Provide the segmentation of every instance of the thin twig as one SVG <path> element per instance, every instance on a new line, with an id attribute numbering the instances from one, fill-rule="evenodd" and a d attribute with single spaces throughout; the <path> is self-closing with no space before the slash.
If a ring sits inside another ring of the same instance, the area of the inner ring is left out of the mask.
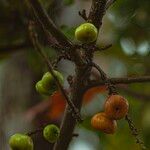
<path id="1" fill-rule="evenodd" d="M 48 15 L 46 11 L 43 7 L 39 1 L 40 0 L 26 0 L 28 3 L 28 5 L 30 8 L 31 13 L 35 13 L 34 14 L 38 23 L 43 29 L 48 39 L 52 37 L 51 36 L 52 34 L 53 38 L 55 38 L 57 42 L 61 45 L 62 49 L 65 49 L 68 53 L 72 59 L 75 63 L 75 64 L 80 66 L 85 64 L 84 59 L 83 60 L 76 48 L 70 40 L 59 30 L 51 19 Z M 61 52 L 61 49 L 60 50 Z"/>
<path id="2" fill-rule="evenodd" d="M 53 68 L 51 64 L 51 63 L 48 58 L 44 51 L 42 49 L 38 42 L 37 38 L 37 34 L 34 32 L 33 31 L 32 26 L 30 26 L 30 33 L 32 40 L 33 44 L 35 48 L 39 53 L 47 65 L 50 73 L 51 73 L 54 79 L 62 94 L 66 100 L 68 104 L 69 105 L 72 112 L 74 116 L 79 122 L 82 121 L 80 114 L 78 110 L 74 105 L 72 101 L 71 102 L 67 95 L 61 84 L 55 75 L 54 70 L 53 72 Z"/>
<path id="3" fill-rule="evenodd" d="M 101 79 L 106 82 L 104 83 L 108 86 L 109 94 L 109 95 L 114 94 L 116 94 L 117 93 L 116 88 L 114 85 L 114 84 L 111 83 L 109 78 L 108 78 L 106 74 L 100 67 L 100 65 L 99 67 L 96 63 L 92 62 L 90 64 L 97 69 L 101 76 Z"/>
<path id="4" fill-rule="evenodd" d="M 108 0 L 106 4 L 106 9 L 108 9 L 111 5 L 117 1 L 118 0 Z"/>
<path id="5" fill-rule="evenodd" d="M 57 68 L 57 64 L 63 59 L 71 60 L 72 59 L 68 56 L 66 55 L 68 54 L 62 54 L 60 55 L 56 58 L 57 59 L 53 61 L 52 64 L 53 68 Z"/>
<path id="6" fill-rule="evenodd" d="M 103 51 L 108 49 L 113 46 L 111 45 L 113 44 L 108 44 L 110 45 L 106 45 L 102 47 L 97 47 L 96 46 L 95 51 Z"/>
<path id="7" fill-rule="evenodd" d="M 40 2 L 38 1 L 40 0 L 27 0 L 28 3 L 30 7 L 34 13 L 39 24 L 43 29 L 47 35 L 50 34 L 52 34 L 53 38 L 54 36 L 58 42 L 59 43 L 63 46 L 66 47 L 72 47 L 72 45 L 71 41 L 68 41 L 70 40 L 66 38 L 56 26 L 50 18 L 45 10 L 42 6 Z"/>
<path id="8" fill-rule="evenodd" d="M 132 77 L 118 78 L 109 78 L 109 81 L 113 84 L 126 84 L 141 83 L 149 83 L 150 81 L 150 76 L 144 76 L 142 77 Z M 105 85 L 106 81 L 100 80 L 102 81 L 99 80 L 95 80 L 97 81 L 91 81 L 87 86 L 85 89 L 88 90 L 90 88 L 98 86 Z"/>
<path id="9" fill-rule="evenodd" d="M 90 67 L 87 69 L 86 76 L 83 81 L 82 78 L 83 74 L 85 74 L 85 68 L 87 68 L 87 66 L 86 62 L 84 60 L 84 63 L 76 64 L 76 71 L 75 78 L 72 90 L 72 101 L 76 103 L 77 108 L 81 109 L 83 96 L 84 92 L 83 90 L 85 86 L 85 83 L 88 82 L 89 78 L 90 78 L 91 72 L 92 67 L 88 66 Z M 64 150 L 68 149 L 69 144 L 72 138 L 72 134 L 74 130 L 76 123 L 74 119 L 73 119 L 68 111 L 68 107 L 67 107 L 64 114 L 63 120 L 61 124 L 61 128 L 60 137 L 56 144 L 54 146 L 53 150 Z M 106 0 L 93 0 L 89 15 L 87 21 L 95 25 L 99 31 L 99 29 L 102 23 L 102 19 L 105 13 Z M 88 58 L 91 62 L 93 59 L 93 53 L 92 49 L 90 52 L 88 47 L 86 50 L 85 48 L 85 52 L 88 53 L 86 56 L 91 56 Z M 80 58 L 76 59 L 76 61 L 80 61 L 83 60 L 83 59 L 80 52 Z M 87 44 L 88 46 L 97 44 L 96 43 L 96 40 L 94 43 L 88 44 Z M 86 51 L 87 49 L 88 51 Z M 63 148 L 62 146 L 63 144 Z"/>
<path id="10" fill-rule="evenodd" d="M 125 118 L 127 121 L 129 125 L 130 131 L 131 129 L 132 134 L 135 138 L 136 139 L 136 143 L 138 143 L 142 149 L 143 150 L 147 148 L 144 146 L 144 142 L 139 138 L 139 134 L 138 131 L 135 126 L 133 122 L 129 116 L 130 115 L 126 115 L 126 118 Z M 106 82 L 108 85 L 109 90 L 109 94 L 111 94 L 115 92 L 116 94 L 116 87 L 113 85 L 112 84 L 109 78 L 108 79 L 106 75 L 103 71 L 97 64 L 93 63 L 92 64 L 100 73 L 102 80 L 106 81 Z"/>
<path id="11" fill-rule="evenodd" d="M 150 95 L 148 94 L 143 93 L 139 93 L 138 91 L 133 90 L 128 87 L 128 85 L 123 85 L 119 84 L 121 85 L 116 85 L 117 89 L 120 89 L 118 90 L 124 92 L 128 95 L 130 95 L 134 97 L 138 100 L 144 100 L 145 102 L 149 102 L 150 98 Z M 92 75 L 94 76 L 95 80 L 99 80 L 100 77 L 98 72 L 94 70 L 92 70 Z M 90 80 L 89 83 L 90 85 Z"/>
<path id="12" fill-rule="evenodd" d="M 96 64 L 97 63 L 92 62 L 88 65 L 90 65 L 98 70 L 99 74 L 100 72 L 101 79 L 105 81 L 106 79 L 107 81 L 107 76 L 105 72 L 100 68 L 101 67 Z"/>
<path id="13" fill-rule="evenodd" d="M 86 21 L 88 20 L 88 18 L 86 14 L 86 10 L 84 9 L 81 11 L 79 11 L 79 15 Z"/>
<path id="14" fill-rule="evenodd" d="M 45 124 L 40 127 L 41 128 L 36 129 L 33 131 L 26 133 L 26 135 L 31 136 L 36 135 L 34 134 L 42 133 L 45 126 L 49 124 Z M 74 133 L 73 132 L 72 137 L 78 137 L 80 135 L 78 133 Z"/>
<path id="15" fill-rule="evenodd" d="M 28 136 L 32 136 L 36 134 L 41 133 L 43 131 L 43 127 L 41 128 L 39 128 L 35 130 L 28 133 L 27 134 Z"/>
<path id="16" fill-rule="evenodd" d="M 130 115 L 126 115 L 125 119 L 128 123 L 128 124 L 133 136 L 135 137 L 137 145 L 138 144 L 139 144 L 142 150 L 145 150 L 146 148 L 143 141 L 141 140 L 139 136 L 139 132 L 137 128 L 135 126 L 132 120 L 129 116 Z"/>

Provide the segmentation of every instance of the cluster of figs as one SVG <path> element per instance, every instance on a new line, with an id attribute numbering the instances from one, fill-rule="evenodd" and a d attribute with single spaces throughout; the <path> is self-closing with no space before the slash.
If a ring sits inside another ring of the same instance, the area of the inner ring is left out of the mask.
<path id="1" fill-rule="evenodd" d="M 91 120 L 91 126 L 97 130 L 98 130 L 108 134 L 112 134 L 116 131 L 117 125 L 116 120 L 122 119 L 123 118 L 127 115 L 129 106 L 127 100 L 121 96 L 113 94 L 108 97 L 108 98 L 105 103 L 104 107 L 104 111 L 94 115 Z M 98 33 L 97 29 L 92 23 L 86 22 L 77 27 L 75 31 L 75 38 L 82 43 L 90 43 L 96 41 Z M 16 133 L 10 137 L 9 142 L 10 148 L 13 150 L 33 150 L 34 146 L 32 138 L 27 134 Z M 37 92 L 43 95 L 49 96 L 53 94 L 57 89 L 57 84 L 56 86 L 55 80 L 53 76 L 50 72 L 46 72 L 43 76 L 41 80 L 37 82 L 35 87 L 36 87 Z M 53 124 L 49 124 L 43 128 L 43 136 L 47 141 L 51 143 L 55 143 L 58 139 L 60 134 L 60 130 L 57 126 Z M 59 72 L 60 71 L 55 70 L 53 70 L 53 72 L 55 76 L 62 85 L 64 81 L 63 75 Z"/>

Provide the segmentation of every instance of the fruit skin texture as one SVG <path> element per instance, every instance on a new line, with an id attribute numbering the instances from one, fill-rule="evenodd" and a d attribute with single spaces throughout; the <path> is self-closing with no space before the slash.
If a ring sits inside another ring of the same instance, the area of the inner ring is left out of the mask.
<path id="1" fill-rule="evenodd" d="M 98 31 L 97 29 L 93 24 L 89 23 L 86 23 L 82 24 L 78 27 L 77 28 L 75 32 L 75 36 L 77 40 L 83 42 L 84 43 L 88 43 L 93 42 L 97 39 Z"/>
<path id="2" fill-rule="evenodd" d="M 107 118 L 106 114 L 103 112 L 96 114 L 92 117 L 91 122 L 92 127 L 96 129 L 97 130 L 99 130 L 107 134 L 114 134 L 116 130 L 117 126 L 117 122 L 114 120 L 110 120 L 112 119 Z"/>
<path id="3" fill-rule="evenodd" d="M 49 72 L 48 72 L 44 74 L 41 80 L 36 83 L 35 88 L 36 86 L 36 91 L 41 94 L 43 95 L 47 95 L 47 96 L 52 94 L 53 92 L 57 90 L 57 86 L 53 77 L 51 73 Z M 64 79 L 61 73 L 55 70 L 53 70 L 55 75 L 61 84 L 63 84 L 64 80 Z"/>
<path id="4" fill-rule="evenodd" d="M 56 86 L 57 87 L 54 79 L 51 73 L 50 72 L 46 72 L 43 76 L 41 82 L 42 80 L 42 84 L 45 89 L 48 90 L 52 88 L 55 88 L 56 90 Z M 61 73 L 55 70 L 53 70 L 54 73 L 57 78 L 62 85 L 64 81 L 64 79 Z"/>
<path id="5" fill-rule="evenodd" d="M 50 92 L 46 90 L 43 86 L 42 81 L 41 80 L 37 82 L 35 88 L 36 86 L 36 91 L 41 94 L 44 95 L 50 95 Z"/>
<path id="6" fill-rule="evenodd" d="M 18 134 L 15 134 L 10 137 L 9 144 L 12 150 L 33 150 L 33 142 L 31 138 L 29 136 L 22 134 L 16 133 Z"/>
<path id="7" fill-rule="evenodd" d="M 104 107 L 106 115 L 111 119 L 113 119 L 118 120 L 123 118 L 127 115 L 129 107 L 128 101 L 123 97 L 119 95 L 113 95 L 109 96 L 105 103 Z"/>
<path id="8" fill-rule="evenodd" d="M 49 124 L 51 125 L 48 125 L 44 128 L 43 133 L 44 138 L 49 142 L 51 143 L 55 143 L 59 137 L 60 133 L 60 129 L 55 125 L 53 124 Z"/>

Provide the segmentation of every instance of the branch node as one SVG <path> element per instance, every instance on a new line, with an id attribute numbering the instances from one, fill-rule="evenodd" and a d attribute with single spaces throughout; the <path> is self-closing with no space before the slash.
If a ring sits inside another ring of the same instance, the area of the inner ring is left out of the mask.
<path id="1" fill-rule="evenodd" d="M 63 53 L 59 55 L 52 63 L 53 68 L 57 68 L 58 63 L 63 59 L 71 60 L 71 58 L 65 53 Z"/>
<path id="2" fill-rule="evenodd" d="M 100 74 L 102 80 L 105 81 L 105 85 L 107 85 L 109 93 L 108 92 L 109 95 L 116 94 L 117 94 L 117 91 L 115 86 L 113 85 L 115 84 L 112 84 L 110 79 L 109 79 L 105 73 L 96 63 L 92 62 L 90 63 L 91 65 L 92 66 L 97 69 Z"/>
<path id="3" fill-rule="evenodd" d="M 70 87 L 72 87 L 74 82 L 73 80 L 73 76 L 69 75 L 67 78 L 68 84 L 69 82 Z"/>

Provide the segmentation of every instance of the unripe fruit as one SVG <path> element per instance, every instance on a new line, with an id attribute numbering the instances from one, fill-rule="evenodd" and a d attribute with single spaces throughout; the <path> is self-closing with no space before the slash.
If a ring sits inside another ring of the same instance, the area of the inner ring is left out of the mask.
<path id="1" fill-rule="evenodd" d="M 41 93 L 39 94 L 47 95 L 51 95 L 55 90 L 56 92 L 57 87 L 56 83 L 51 73 L 48 72 L 44 74 L 42 78 L 42 80 L 38 81 L 36 84 L 36 88 L 37 92 Z M 62 74 L 59 72 L 55 70 L 53 71 L 55 75 L 61 84 L 63 84 L 64 80 Z"/>
<path id="2" fill-rule="evenodd" d="M 44 138 L 49 142 L 51 143 L 55 143 L 59 137 L 60 133 L 60 129 L 55 125 L 53 124 L 49 124 L 51 125 L 48 125 L 44 128 L 43 133 Z"/>
<path id="3" fill-rule="evenodd" d="M 92 24 L 90 23 L 86 23 L 82 24 L 78 27 L 77 28 L 75 32 L 75 38 L 79 41 L 84 42 L 82 43 L 87 43 L 94 42 L 96 40 L 98 32 L 97 28 Z"/>
<path id="4" fill-rule="evenodd" d="M 106 114 L 102 112 L 103 113 L 99 113 L 95 115 L 92 117 L 91 122 L 92 127 L 103 132 L 107 134 L 111 134 L 115 133 L 117 126 L 117 122 L 114 120 L 110 120 L 112 119 L 107 118 Z"/>
<path id="5" fill-rule="evenodd" d="M 16 133 L 18 134 L 15 134 L 10 137 L 9 144 L 12 150 L 33 150 L 33 142 L 31 138 L 29 136 L 22 134 Z"/>
<path id="6" fill-rule="evenodd" d="M 106 101 L 104 107 L 106 115 L 111 119 L 113 119 L 118 120 L 123 118 L 127 115 L 129 107 L 128 101 L 126 99 L 119 95 L 111 95 Z"/>
<path id="7" fill-rule="evenodd" d="M 41 80 L 37 82 L 35 88 L 36 86 L 36 91 L 41 94 L 44 95 L 50 95 L 50 91 L 48 91 L 44 88 Z"/>
<path id="8" fill-rule="evenodd" d="M 56 89 L 56 84 L 54 79 L 51 73 L 49 72 L 48 72 L 44 74 L 42 78 L 42 84 L 44 88 L 48 90 L 53 88 Z M 62 85 L 64 81 L 64 79 L 61 73 L 55 70 L 53 70 L 54 73 L 57 78 Z"/>

